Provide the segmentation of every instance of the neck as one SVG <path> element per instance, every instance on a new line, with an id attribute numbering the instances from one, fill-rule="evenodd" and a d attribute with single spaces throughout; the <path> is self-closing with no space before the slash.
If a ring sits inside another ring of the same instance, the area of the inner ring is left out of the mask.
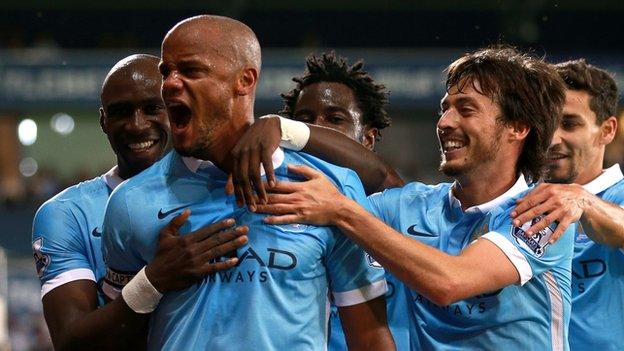
<path id="1" fill-rule="evenodd" d="M 603 170 L 602 165 L 603 165 L 604 153 L 599 154 L 594 161 L 589 162 L 590 166 L 586 167 L 581 171 L 573 182 L 577 184 L 584 185 L 592 181 L 602 174 Z"/>
<path id="2" fill-rule="evenodd" d="M 229 123 L 221 127 L 221 129 L 210 141 L 205 149 L 205 153 L 199 158 L 213 162 L 217 167 L 226 173 L 231 173 L 233 168 L 233 160 L 231 156 L 231 152 L 253 122 L 253 111 L 250 111 L 247 118 L 232 118 Z"/>
<path id="3" fill-rule="evenodd" d="M 125 180 L 139 173 L 132 170 L 121 160 L 118 157 L 117 161 L 118 173 L 119 177 Z"/>
<path id="4" fill-rule="evenodd" d="M 517 179 L 516 167 L 512 167 L 504 168 L 485 165 L 468 174 L 456 177 L 456 184 L 452 190 L 455 197 L 461 202 L 463 210 L 476 205 L 486 203 L 502 195 L 514 185 Z"/>

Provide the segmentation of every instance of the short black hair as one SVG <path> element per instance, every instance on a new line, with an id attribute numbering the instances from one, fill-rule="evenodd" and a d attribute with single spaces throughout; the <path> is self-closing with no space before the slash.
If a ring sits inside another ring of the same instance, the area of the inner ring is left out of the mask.
<path id="1" fill-rule="evenodd" d="M 565 83 L 568 89 L 579 91 L 586 91 L 591 97 L 589 102 L 590 108 L 596 115 L 596 123 L 599 125 L 611 116 L 615 116 L 619 97 L 617 85 L 611 74 L 606 71 L 587 63 L 583 58 L 578 60 L 568 61 L 556 64 L 555 68 Z"/>
<path id="2" fill-rule="evenodd" d="M 387 127 L 391 124 L 391 119 L 385 110 L 388 100 L 389 93 L 383 84 L 376 84 L 368 72 L 363 70 L 364 63 L 361 59 L 349 67 L 346 59 L 336 55 L 333 51 L 329 53 L 323 53 L 319 56 L 309 55 L 306 60 L 306 70 L 302 76 L 291 79 L 297 83 L 295 88 L 288 92 L 281 95 L 284 101 L 284 105 L 280 113 L 292 118 L 299 95 L 304 88 L 312 84 L 320 82 L 335 82 L 344 84 L 354 91 L 358 106 L 363 112 L 363 122 L 366 126 L 376 128 L 380 130 Z"/>

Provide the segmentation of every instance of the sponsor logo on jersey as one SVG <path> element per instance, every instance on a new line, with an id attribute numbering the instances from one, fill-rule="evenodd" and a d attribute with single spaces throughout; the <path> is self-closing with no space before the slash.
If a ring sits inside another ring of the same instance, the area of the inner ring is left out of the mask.
<path id="1" fill-rule="evenodd" d="M 407 228 L 406 232 L 411 235 L 415 236 L 430 237 L 436 237 L 439 235 L 423 232 L 416 231 L 417 225 L 411 225 L 411 226 Z"/>
<path id="2" fill-rule="evenodd" d="M 537 257 L 542 257 L 545 251 L 545 249 L 549 244 L 549 240 L 553 233 L 553 228 L 547 227 L 529 237 L 525 233 L 529 228 L 543 218 L 543 215 L 535 218 L 531 221 L 527 222 L 520 227 L 512 227 L 511 232 L 512 236 L 516 239 L 517 243 L 530 252 L 531 252 Z"/>
<path id="3" fill-rule="evenodd" d="M 365 255 L 367 260 L 368 265 L 371 267 L 379 269 L 383 269 L 382 265 L 377 262 L 370 254 L 366 253 Z"/>
<path id="4" fill-rule="evenodd" d="M 167 217 L 175 212 L 180 210 L 189 206 L 190 205 L 184 204 L 186 205 L 179 206 L 169 210 L 165 211 L 161 208 L 158 213 L 158 215 L 157 213 L 158 219 L 163 219 Z"/>
<path id="5" fill-rule="evenodd" d="M 244 250 L 240 250 L 237 255 L 239 262 L 236 270 L 230 270 L 213 273 L 203 279 L 208 283 L 214 283 L 218 282 L 225 283 L 235 283 L 252 282 L 257 281 L 261 283 L 267 282 L 271 276 L 269 270 L 289 271 L 296 268 L 298 260 L 294 253 L 284 250 L 273 248 L 267 248 L 264 250 L 255 250 L 251 247 L 248 247 Z M 222 258 L 213 260 L 215 262 L 222 260 Z"/>
<path id="6" fill-rule="evenodd" d="M 36 266 L 36 270 L 39 278 L 43 276 L 46 270 L 50 263 L 50 256 L 42 252 L 43 242 L 43 238 L 39 237 L 32 244 L 33 253 L 35 261 Z"/>

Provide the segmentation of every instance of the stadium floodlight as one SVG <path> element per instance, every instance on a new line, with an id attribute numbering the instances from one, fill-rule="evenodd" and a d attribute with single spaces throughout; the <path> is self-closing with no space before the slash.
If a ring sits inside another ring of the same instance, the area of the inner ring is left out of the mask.
<path id="1" fill-rule="evenodd" d="M 19 123 L 18 128 L 18 137 L 20 141 L 23 145 L 27 146 L 31 145 L 35 143 L 37 138 L 37 125 L 35 121 L 31 119 L 24 119 Z"/>

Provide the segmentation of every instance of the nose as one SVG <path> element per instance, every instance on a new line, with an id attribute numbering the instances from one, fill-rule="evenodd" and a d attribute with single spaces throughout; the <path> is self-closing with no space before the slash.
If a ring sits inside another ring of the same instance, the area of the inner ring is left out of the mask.
<path id="1" fill-rule="evenodd" d="M 450 108 L 449 110 L 445 111 L 440 117 L 437 124 L 437 128 L 438 130 L 443 132 L 452 130 L 456 128 L 458 124 L 459 118 Z"/>
<path id="2" fill-rule="evenodd" d="M 169 92 L 173 90 L 180 89 L 182 85 L 182 84 L 179 73 L 177 70 L 172 70 L 167 76 L 163 78 L 162 87 L 163 98 L 168 92 Z"/>
<path id="3" fill-rule="evenodd" d="M 148 117 L 141 108 L 136 108 L 131 118 L 130 122 L 125 125 L 130 129 L 136 131 L 141 131 L 149 128 L 150 122 Z"/>
<path id="4" fill-rule="evenodd" d="M 553 146 L 561 143 L 562 141 L 561 133 L 561 129 L 559 128 L 558 128 L 553 135 L 552 141 L 551 142 L 551 146 Z"/>

